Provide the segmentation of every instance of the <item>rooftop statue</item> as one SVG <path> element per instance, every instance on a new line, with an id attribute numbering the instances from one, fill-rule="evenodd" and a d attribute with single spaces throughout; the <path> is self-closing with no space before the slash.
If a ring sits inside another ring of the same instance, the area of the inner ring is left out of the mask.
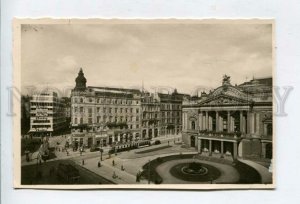
<path id="1" fill-rule="evenodd" d="M 223 77 L 222 85 L 231 85 L 230 80 L 230 76 L 229 76 L 225 74 Z"/>

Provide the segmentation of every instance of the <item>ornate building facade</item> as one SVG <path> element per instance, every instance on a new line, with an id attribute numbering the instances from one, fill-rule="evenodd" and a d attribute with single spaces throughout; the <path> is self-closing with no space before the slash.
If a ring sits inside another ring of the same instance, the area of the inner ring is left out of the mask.
<path id="1" fill-rule="evenodd" d="M 75 146 L 80 146 L 85 145 L 89 147 L 93 145 L 103 146 L 130 142 L 139 140 L 150 139 L 158 137 L 162 134 L 161 130 L 163 129 L 163 135 L 167 133 L 172 134 L 177 134 L 182 131 L 181 121 L 182 116 L 181 111 L 182 103 L 184 95 L 180 94 L 176 91 L 172 94 L 150 93 L 136 89 L 127 89 L 104 87 L 85 86 L 87 81 L 81 68 L 75 81 L 76 85 L 71 94 L 71 123 L 72 141 Z"/>
<path id="2" fill-rule="evenodd" d="M 71 94 L 71 117 L 72 139 L 76 146 L 80 146 L 85 145 L 90 146 L 94 144 L 104 146 L 109 144 L 122 143 L 132 141 L 140 137 L 141 119 L 141 93 L 139 90 L 131 89 L 125 89 L 102 87 L 87 87 L 85 77 L 81 68 L 76 81 L 76 85 Z"/>
<path id="3" fill-rule="evenodd" d="M 142 138 L 149 138 L 151 139 L 160 135 L 161 122 L 160 109 L 160 100 L 157 94 L 153 94 L 145 92 L 143 92 L 141 101 L 142 105 Z"/>
<path id="4" fill-rule="evenodd" d="M 249 157 L 272 158 L 272 138 L 273 134 L 272 115 L 272 78 L 254 79 L 239 85 L 232 86 L 230 82 L 230 77 L 225 75 L 223 80 L 222 86 L 218 87 L 208 94 L 202 92 L 201 97 L 196 100 L 192 100 L 184 102 L 183 107 L 183 140 L 186 145 L 190 147 L 195 147 L 199 153 L 208 152 L 209 155 L 216 154 L 223 158 L 226 155 L 230 155 L 235 159 L 238 157 Z"/>
<path id="5" fill-rule="evenodd" d="M 182 132 L 182 103 L 184 99 L 185 98 L 189 98 L 189 96 L 187 95 L 177 93 L 177 92 L 176 88 L 172 94 L 167 94 L 159 93 L 158 95 L 160 99 L 161 122 L 161 135 L 170 135 L 168 134 L 176 135 Z"/>

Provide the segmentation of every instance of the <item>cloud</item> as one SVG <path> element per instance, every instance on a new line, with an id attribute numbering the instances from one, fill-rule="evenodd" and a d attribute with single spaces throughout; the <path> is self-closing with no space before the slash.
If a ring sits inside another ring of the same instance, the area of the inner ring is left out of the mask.
<path id="1" fill-rule="evenodd" d="M 189 92 L 195 87 L 205 85 L 216 87 L 220 85 L 222 74 L 229 74 L 234 83 L 241 83 L 248 77 L 270 76 L 272 72 L 272 26 L 267 24 L 145 24 L 124 24 L 72 25 L 40 25 L 36 31 L 30 26 L 25 26 L 22 33 L 22 86 L 48 84 L 60 87 L 74 86 L 76 77 L 80 67 L 84 70 L 88 85 L 95 86 L 99 85 L 116 86 L 139 86 L 143 80 L 146 86 L 171 86 L 185 92 Z"/>

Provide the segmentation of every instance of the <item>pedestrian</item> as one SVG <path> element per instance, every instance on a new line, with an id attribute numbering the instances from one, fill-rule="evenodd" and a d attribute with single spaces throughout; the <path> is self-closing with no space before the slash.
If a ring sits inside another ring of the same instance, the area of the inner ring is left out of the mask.
<path id="1" fill-rule="evenodd" d="M 112 165 L 115 166 L 115 162 L 116 161 L 112 160 Z"/>
<path id="2" fill-rule="evenodd" d="M 139 171 L 136 175 L 136 182 L 140 182 L 140 173 Z"/>
<path id="3" fill-rule="evenodd" d="M 84 165 L 84 160 L 82 160 L 82 165 Z"/>
<path id="4" fill-rule="evenodd" d="M 121 170 L 124 171 L 125 169 L 123 165 L 121 165 Z"/>
<path id="5" fill-rule="evenodd" d="M 112 178 L 113 176 L 114 179 L 118 177 L 117 176 L 114 170 Z"/>
<path id="6" fill-rule="evenodd" d="M 98 163 L 98 168 L 101 167 L 101 164 L 99 160 Z"/>

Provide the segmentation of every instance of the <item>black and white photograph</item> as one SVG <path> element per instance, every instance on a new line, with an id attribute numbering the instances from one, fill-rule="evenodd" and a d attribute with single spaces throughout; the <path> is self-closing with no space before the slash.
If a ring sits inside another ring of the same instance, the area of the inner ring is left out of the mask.
<path id="1" fill-rule="evenodd" d="M 153 20 L 101 19 L 14 19 L 14 80 L 15 92 L 20 95 L 14 98 L 13 108 L 16 115 L 14 119 L 14 188 L 76 189 L 121 189 L 241 189 L 246 188 L 271 189 L 275 187 L 274 130 L 273 118 L 274 20 L 199 20 L 159 19 Z"/>

